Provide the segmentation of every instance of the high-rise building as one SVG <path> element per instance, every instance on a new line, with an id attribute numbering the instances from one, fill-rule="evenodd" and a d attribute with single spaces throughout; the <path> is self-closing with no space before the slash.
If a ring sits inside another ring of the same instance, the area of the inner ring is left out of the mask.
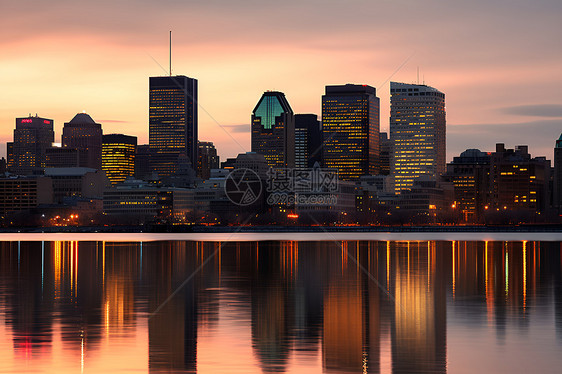
<path id="1" fill-rule="evenodd" d="M 46 165 L 46 149 L 51 146 L 54 141 L 53 120 L 36 116 L 34 117 L 16 118 L 16 125 L 11 152 L 12 161 L 10 167 L 11 172 L 23 175 L 31 175 L 34 171 L 44 169 Z"/>
<path id="2" fill-rule="evenodd" d="M 102 129 L 101 124 L 97 123 L 86 113 L 78 113 L 71 121 L 64 124 L 62 138 L 62 147 L 74 148 L 87 152 L 87 164 L 78 166 L 82 167 L 86 167 L 100 170 L 101 168 Z"/>
<path id="3" fill-rule="evenodd" d="M 382 175 L 390 175 L 390 160 L 392 149 L 392 143 L 388 136 L 387 132 L 380 132 L 380 168 L 379 173 Z"/>
<path id="4" fill-rule="evenodd" d="M 148 144 L 144 144 L 142 145 L 137 145 L 136 149 L 135 162 L 135 171 L 134 175 L 135 179 L 143 180 L 147 178 L 152 172 L 150 165 L 151 161 L 150 154 L 150 149 Z"/>
<path id="5" fill-rule="evenodd" d="M 267 91 L 261 97 L 252 114 L 252 152 L 258 153 L 264 155 L 270 168 L 290 168 L 294 167 L 295 153 L 295 131 L 294 114 L 283 92 Z"/>
<path id="6" fill-rule="evenodd" d="M 161 176 L 168 176 L 177 173 L 177 162 L 180 155 L 188 157 L 193 169 L 196 169 L 198 149 L 197 143 L 198 139 L 198 83 L 196 79 L 183 76 L 166 76 L 162 77 L 150 77 L 149 84 L 149 143 L 151 154 L 151 168 Z"/>
<path id="7" fill-rule="evenodd" d="M 395 192 L 399 193 L 405 189 L 410 189 L 413 185 L 415 178 L 424 175 L 436 177 L 445 172 L 446 138 L 445 95 L 436 89 L 425 85 L 410 84 L 391 82 L 390 135 L 393 148 L 391 159 L 391 173 L 394 183 Z"/>
<path id="8" fill-rule="evenodd" d="M 482 152 L 477 149 L 469 149 L 454 157 L 452 162 L 447 164 L 447 171 L 445 175 L 446 180 L 450 181 L 454 187 L 454 199 L 455 209 L 462 213 L 464 221 L 473 222 L 477 222 L 481 219 L 490 195 L 490 171 L 491 153 Z"/>
<path id="9" fill-rule="evenodd" d="M 358 180 L 361 176 L 379 174 L 379 139 L 380 123 L 379 114 L 380 101 L 376 94 L 376 88 L 366 85 L 347 84 L 336 86 L 326 86 L 325 93 L 322 98 L 322 124 L 323 154 L 322 159 L 324 167 L 338 170 L 339 178 L 343 180 Z"/>
<path id="10" fill-rule="evenodd" d="M 321 158 L 322 144 L 320 123 L 316 114 L 295 114 L 295 168 L 312 168 L 315 163 L 321 163 Z"/>
<path id="11" fill-rule="evenodd" d="M 134 175 L 135 167 L 135 160 L 137 141 L 137 137 L 120 134 L 110 134 L 108 135 L 103 135 L 102 150 L 102 170 L 105 171 L 108 178 L 113 185 L 123 182 L 126 178 Z"/>
<path id="12" fill-rule="evenodd" d="M 210 178 L 211 169 L 218 169 L 219 167 L 220 160 L 213 142 L 203 142 L 199 141 L 198 144 L 198 157 L 197 172 L 197 176 L 205 180 Z"/>
<path id="13" fill-rule="evenodd" d="M 559 209 L 558 210 L 559 215 L 562 215 L 562 134 L 561 134 L 555 145 L 554 154 L 554 207 Z"/>

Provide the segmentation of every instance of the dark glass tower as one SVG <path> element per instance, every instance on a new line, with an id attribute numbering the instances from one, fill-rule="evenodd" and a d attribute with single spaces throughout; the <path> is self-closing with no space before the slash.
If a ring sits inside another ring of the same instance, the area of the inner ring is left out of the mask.
<path id="1" fill-rule="evenodd" d="M 10 165 L 10 171 L 18 174 L 27 175 L 31 174 L 36 170 L 40 170 L 46 166 L 46 149 L 50 147 L 54 141 L 53 120 L 42 118 L 37 116 L 31 117 L 24 118 L 16 118 L 16 127 L 14 131 L 14 139 L 12 147 L 12 159 Z"/>
<path id="2" fill-rule="evenodd" d="M 64 124 L 62 138 L 62 146 L 64 147 L 77 149 L 81 152 L 87 153 L 86 159 L 86 163 L 78 166 L 92 168 L 100 170 L 101 166 L 102 131 L 101 124 L 97 123 L 86 113 L 78 113 L 71 121 Z"/>
<path id="3" fill-rule="evenodd" d="M 198 83 L 196 79 L 183 76 L 166 76 L 164 77 L 150 77 L 149 102 L 149 144 L 151 155 L 151 168 L 161 176 L 168 176 L 176 173 L 179 156 L 183 154 L 189 158 L 193 169 L 197 165 L 198 112 Z"/>
<path id="4" fill-rule="evenodd" d="M 357 180 L 361 176 L 379 174 L 379 136 L 380 126 L 379 113 L 380 101 L 376 94 L 375 88 L 367 85 L 346 84 L 338 86 L 326 86 L 325 94 L 322 98 L 323 167 L 338 169 L 339 178 L 343 180 Z"/>
<path id="5" fill-rule="evenodd" d="M 420 85 L 391 82 L 391 99 L 390 136 L 393 148 L 391 160 L 391 173 L 396 194 L 405 189 L 410 189 L 413 185 L 415 178 L 424 175 L 436 177 L 445 173 L 446 139 L 445 95 L 436 89 L 425 85 Z"/>
<path id="6" fill-rule="evenodd" d="M 252 151 L 264 155 L 270 168 L 290 168 L 294 167 L 295 153 L 295 125 L 293 112 L 283 92 L 267 91 L 262 96 L 255 108 L 252 114 Z"/>
<path id="7" fill-rule="evenodd" d="M 312 168 L 316 162 L 321 163 L 321 148 L 322 144 L 320 123 L 316 114 L 295 114 L 295 168 Z"/>

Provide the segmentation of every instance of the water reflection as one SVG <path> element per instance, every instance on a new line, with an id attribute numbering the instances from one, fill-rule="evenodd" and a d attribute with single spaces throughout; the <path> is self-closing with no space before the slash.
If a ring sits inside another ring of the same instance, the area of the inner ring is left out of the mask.
<path id="1" fill-rule="evenodd" d="M 503 354 L 539 359 L 538 369 L 562 364 L 557 352 L 562 345 L 562 248 L 560 242 L 271 242 L 228 243 L 192 242 L 109 243 L 103 242 L 1 242 L 0 254 L 0 371 L 44 370 L 62 372 L 92 371 L 117 372 L 217 372 L 436 373 L 485 370 L 500 371 Z M 471 355 L 482 357 L 478 363 L 462 359 Z M 527 344 L 538 348 L 538 353 L 520 349 Z M 551 329 L 555 339 L 547 338 Z"/>

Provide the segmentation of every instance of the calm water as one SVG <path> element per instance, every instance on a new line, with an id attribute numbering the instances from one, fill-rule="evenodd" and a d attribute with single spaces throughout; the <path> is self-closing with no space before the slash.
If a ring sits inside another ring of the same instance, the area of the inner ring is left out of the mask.
<path id="1" fill-rule="evenodd" d="M 288 241 L 223 243 L 174 241 L 165 242 L 0 242 L 0 372 L 106 373 L 139 372 L 258 373 L 262 372 L 325 373 L 559 373 L 562 366 L 562 242 L 519 241 L 515 242 L 387 241 L 297 242 Z"/>

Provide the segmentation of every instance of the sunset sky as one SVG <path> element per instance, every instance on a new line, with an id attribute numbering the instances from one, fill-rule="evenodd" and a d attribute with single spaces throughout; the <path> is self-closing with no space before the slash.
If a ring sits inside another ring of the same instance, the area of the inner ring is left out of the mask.
<path id="1" fill-rule="evenodd" d="M 321 97 L 327 84 L 355 83 L 373 85 L 381 99 L 381 130 L 389 131 L 389 81 L 415 82 L 419 65 L 420 80 L 446 93 L 447 115 L 447 161 L 467 148 L 493 150 L 496 142 L 503 142 L 510 148 L 518 144 L 528 144 L 531 154 L 552 159 L 553 147 L 562 130 L 562 2 L 558 0 L 447 0 L 346 0 L 263 1 L 251 0 L 118 0 L 78 1 L 74 0 L 30 1 L 0 1 L 0 154 L 5 156 L 5 141 L 11 141 L 16 118 L 31 114 L 55 119 L 55 140 L 60 141 L 62 125 L 83 109 L 103 125 L 103 133 L 122 133 L 139 136 L 139 144 L 148 143 L 148 76 L 166 75 L 168 66 L 168 31 L 173 30 L 173 73 L 197 78 L 199 82 L 199 139 L 214 142 L 223 160 L 250 149 L 250 115 L 264 90 L 282 90 L 296 113 L 321 113 Z"/>

